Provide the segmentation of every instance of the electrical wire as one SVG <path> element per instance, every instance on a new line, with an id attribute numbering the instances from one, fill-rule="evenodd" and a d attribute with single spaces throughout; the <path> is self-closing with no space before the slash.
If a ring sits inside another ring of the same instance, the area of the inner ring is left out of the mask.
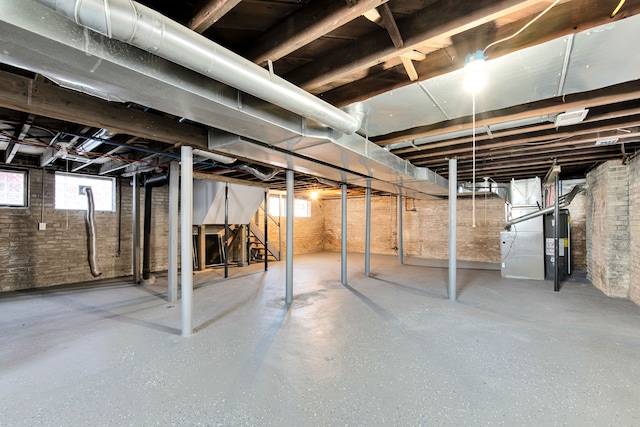
<path id="1" fill-rule="evenodd" d="M 545 14 L 560 2 L 560 0 L 556 0 L 554 3 L 549 6 L 515 33 L 507 37 L 491 43 L 485 47 L 482 53 L 484 54 L 489 48 L 505 41 L 507 41 L 517 36 L 518 35 L 531 25 Z M 624 0 L 621 1 L 624 3 Z"/>
<path id="2" fill-rule="evenodd" d="M 617 14 L 624 4 L 626 0 L 620 0 L 619 4 L 616 7 L 613 11 L 610 16 L 610 18 L 614 18 L 616 14 Z"/>

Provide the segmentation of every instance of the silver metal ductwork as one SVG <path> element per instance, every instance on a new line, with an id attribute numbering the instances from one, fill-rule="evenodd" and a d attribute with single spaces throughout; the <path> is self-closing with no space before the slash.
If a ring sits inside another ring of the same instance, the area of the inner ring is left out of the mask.
<path id="1" fill-rule="evenodd" d="M 505 226 L 505 230 L 510 230 L 513 225 L 547 214 L 555 212 L 555 204 L 546 208 L 515 218 L 511 219 L 507 221 Z M 585 191 L 584 185 L 576 185 L 568 194 L 563 195 L 558 198 L 558 208 L 564 208 L 570 205 L 575 196 L 581 192 Z"/>
<path id="2" fill-rule="evenodd" d="M 244 164 L 237 167 L 237 169 L 245 171 L 251 173 L 259 179 L 263 181 L 268 181 L 272 179 L 276 175 L 280 172 L 280 169 L 275 168 L 265 171 L 259 170 L 258 168 L 248 165 Z"/>
<path id="3" fill-rule="evenodd" d="M 86 195 L 88 200 L 88 208 L 86 212 L 85 218 L 87 230 L 88 244 L 88 257 L 91 274 L 95 277 L 99 277 L 102 273 L 98 267 L 97 258 L 97 242 L 95 220 L 95 208 L 93 195 L 91 187 L 84 186 L 80 188 L 80 191 Z"/>
<path id="4" fill-rule="evenodd" d="M 133 102 L 212 127 L 208 148 L 215 151 L 338 182 L 362 186 L 370 185 L 375 190 L 419 198 L 447 197 L 448 181 L 429 169 L 417 167 L 369 141 L 357 133 L 349 134 L 322 126 L 299 115 L 212 79 L 200 73 L 120 41 L 114 40 L 79 25 L 36 0 L 3 0 L 0 4 L 0 61 L 41 74 L 64 86 L 107 99 Z M 362 118 L 367 110 L 364 106 L 355 105 L 349 108 L 350 113 Z M 198 51 L 193 60 L 198 61 L 203 52 Z M 81 3 L 92 3 L 96 0 L 85 0 Z"/>
<path id="5" fill-rule="evenodd" d="M 589 91 L 630 81 L 640 78 L 640 55 L 634 54 L 640 41 L 640 14 L 523 49 L 486 62 L 484 71 L 488 77 L 487 86 L 475 96 L 476 114 L 565 95 Z M 466 116 L 471 116 L 473 110 L 471 96 L 460 83 L 464 78 L 464 69 L 455 71 L 378 95 L 357 104 L 368 113 L 360 131 L 372 137 L 420 126 L 424 126 Z M 458 134 L 452 133 L 396 143 L 389 149 L 398 149 L 468 135 L 469 131 L 464 131 Z M 494 131 L 555 119 L 555 117 L 527 118 L 524 122 L 501 123 L 478 129 L 479 132 Z"/>
<path id="6" fill-rule="evenodd" d="M 43 4 L 59 12 L 76 23 L 113 39 L 122 41 L 199 73 L 300 115 L 311 119 L 346 133 L 353 133 L 359 129 L 361 121 L 338 109 L 279 77 L 155 11 L 132 0 L 38 0 Z"/>

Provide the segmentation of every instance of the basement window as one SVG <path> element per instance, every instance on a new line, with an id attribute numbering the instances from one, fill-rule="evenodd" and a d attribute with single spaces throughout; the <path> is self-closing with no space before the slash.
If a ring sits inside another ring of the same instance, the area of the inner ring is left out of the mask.
<path id="1" fill-rule="evenodd" d="M 56 172 L 55 177 L 55 208 L 63 210 L 88 210 L 88 200 L 86 195 L 79 189 L 86 186 L 91 187 L 93 194 L 95 209 L 97 211 L 115 211 L 115 178 L 98 177 L 83 175 Z"/>
<path id="2" fill-rule="evenodd" d="M 0 170 L 0 206 L 5 207 L 27 207 L 28 199 L 28 173 L 25 171 Z"/>
<path id="3" fill-rule="evenodd" d="M 269 214 L 272 216 L 279 216 L 286 217 L 286 198 L 282 197 L 269 197 Z M 311 217 L 311 203 L 309 200 L 299 199 L 294 199 L 294 217 Z"/>

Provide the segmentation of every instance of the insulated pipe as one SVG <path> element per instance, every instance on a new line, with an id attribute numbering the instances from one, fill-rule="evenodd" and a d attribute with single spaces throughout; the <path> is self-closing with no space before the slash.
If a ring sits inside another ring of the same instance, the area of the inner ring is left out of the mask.
<path id="1" fill-rule="evenodd" d="M 192 148 L 189 146 L 181 146 L 181 197 L 180 201 L 181 223 L 181 270 L 182 324 L 182 331 L 181 336 L 186 337 L 191 336 L 193 331 L 192 318 L 193 279 L 192 236 L 193 196 L 193 163 Z"/>
<path id="2" fill-rule="evenodd" d="M 108 37 L 119 40 L 185 67 L 297 114 L 314 120 L 350 135 L 359 129 L 361 121 L 307 92 L 195 32 L 151 9 L 131 0 L 37 0 L 41 3 L 53 9 L 79 24 Z"/>
<path id="3" fill-rule="evenodd" d="M 457 287 L 456 278 L 457 268 L 457 214 L 456 210 L 457 206 L 457 159 L 449 159 L 449 256 L 449 272 L 448 295 L 449 300 L 454 301 L 457 299 Z"/>
<path id="4" fill-rule="evenodd" d="M 97 277 L 102 274 L 97 264 L 97 250 L 95 220 L 95 211 L 93 194 L 91 187 L 85 186 L 80 189 L 87 195 L 88 203 L 88 208 L 85 215 L 88 237 L 88 257 L 90 269 L 93 276 Z"/>
<path id="5" fill-rule="evenodd" d="M 286 173 L 286 304 L 291 304 L 292 300 L 293 278 L 293 240 L 294 196 L 294 170 L 287 170 Z"/>

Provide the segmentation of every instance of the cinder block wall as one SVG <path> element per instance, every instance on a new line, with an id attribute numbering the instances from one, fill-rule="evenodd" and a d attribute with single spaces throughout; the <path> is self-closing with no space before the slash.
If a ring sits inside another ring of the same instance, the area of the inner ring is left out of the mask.
<path id="1" fill-rule="evenodd" d="M 640 306 L 640 157 L 636 157 L 630 162 L 629 169 L 629 220 L 630 242 L 630 283 L 629 296 L 632 301 Z"/>
<path id="2" fill-rule="evenodd" d="M 587 176 L 587 225 L 586 229 L 587 251 L 587 269 L 589 281 L 607 295 L 614 297 L 628 297 L 630 284 L 630 258 L 629 254 L 630 244 L 629 167 L 618 161 L 609 161 L 590 172 Z"/>
<path id="3" fill-rule="evenodd" d="M 504 226 L 504 199 L 480 196 L 476 198 L 476 227 L 472 227 L 472 200 L 468 198 L 459 198 L 457 205 L 457 251 L 458 259 L 462 260 L 500 263 L 500 232 Z M 403 202 L 403 245 L 406 255 L 427 258 L 444 259 L 448 257 L 449 220 L 448 213 L 448 200 L 423 201 L 406 198 Z M 398 205 L 396 196 L 380 196 L 371 198 L 371 252 L 379 254 L 397 254 L 398 241 L 397 230 L 397 218 Z M 365 198 L 348 198 L 347 205 L 348 214 L 347 219 L 347 251 L 364 252 L 365 236 Z M 341 201 L 333 199 L 324 201 L 325 211 L 325 237 L 324 251 L 339 251 L 341 247 L 340 235 L 341 219 Z"/>
<path id="4" fill-rule="evenodd" d="M 37 225 L 41 221 L 42 197 L 42 169 L 30 169 L 29 174 L 30 199 L 28 209 L 0 208 L 0 260 L 0 291 L 34 288 L 83 281 L 98 280 L 91 275 L 88 263 L 87 234 L 85 222 L 85 211 L 59 210 L 54 209 L 54 173 L 44 172 L 44 220 L 47 230 L 39 231 Z M 102 275 L 99 279 L 132 275 L 132 190 L 127 179 L 116 183 L 116 212 L 96 212 L 95 216 L 98 244 L 97 259 Z M 151 271 L 167 269 L 167 229 L 168 187 L 153 188 L 154 199 L 151 244 Z"/>

